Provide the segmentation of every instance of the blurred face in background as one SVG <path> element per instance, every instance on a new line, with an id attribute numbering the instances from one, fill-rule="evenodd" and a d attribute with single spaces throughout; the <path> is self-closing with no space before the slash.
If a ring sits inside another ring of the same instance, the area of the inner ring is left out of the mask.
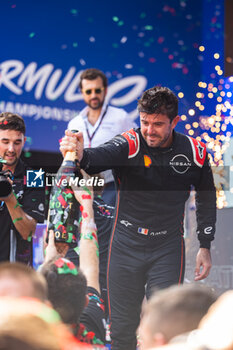
<path id="1" fill-rule="evenodd" d="M 101 77 L 97 77 L 96 79 L 92 80 L 83 79 L 82 82 L 82 94 L 85 102 L 91 109 L 96 110 L 101 109 L 103 105 L 107 91 L 107 90 L 103 85 L 103 81 Z"/>

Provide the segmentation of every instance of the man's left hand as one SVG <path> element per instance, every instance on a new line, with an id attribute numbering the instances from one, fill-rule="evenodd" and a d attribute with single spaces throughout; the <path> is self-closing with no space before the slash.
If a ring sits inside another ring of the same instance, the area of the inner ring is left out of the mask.
<path id="1" fill-rule="evenodd" d="M 195 277 L 195 281 L 198 281 L 204 279 L 208 276 L 212 265 L 211 256 L 210 250 L 205 248 L 200 248 L 197 254 L 196 260 Z"/>

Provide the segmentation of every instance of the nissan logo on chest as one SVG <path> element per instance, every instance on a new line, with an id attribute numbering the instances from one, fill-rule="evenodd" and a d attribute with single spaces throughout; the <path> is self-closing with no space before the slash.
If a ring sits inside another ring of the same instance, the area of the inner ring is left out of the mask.
<path id="1" fill-rule="evenodd" d="M 183 154 L 177 154 L 179 155 L 175 155 L 170 161 L 169 164 L 173 169 L 176 173 L 182 174 L 186 173 L 189 168 L 191 167 L 191 163 L 187 156 L 186 156 Z"/>

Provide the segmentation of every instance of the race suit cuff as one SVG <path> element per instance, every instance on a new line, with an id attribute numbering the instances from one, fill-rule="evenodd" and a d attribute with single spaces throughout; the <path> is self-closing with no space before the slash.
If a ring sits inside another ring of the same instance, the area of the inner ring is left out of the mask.
<path id="1" fill-rule="evenodd" d="M 80 167 L 85 170 L 88 169 L 89 165 L 89 162 L 88 157 L 84 149 L 83 157 L 80 163 Z"/>
<path id="2" fill-rule="evenodd" d="M 206 240 L 202 240 L 200 243 L 200 248 L 203 248 L 210 249 L 211 243 L 211 242 Z"/>

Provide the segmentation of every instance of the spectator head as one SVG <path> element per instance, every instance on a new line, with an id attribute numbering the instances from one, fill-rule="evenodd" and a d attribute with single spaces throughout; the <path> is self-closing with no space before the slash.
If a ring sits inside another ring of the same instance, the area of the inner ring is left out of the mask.
<path id="1" fill-rule="evenodd" d="M 197 339 L 206 349 L 217 350 L 233 350 L 233 293 L 232 289 L 222 294 L 214 304 L 210 308 L 207 314 L 203 318 L 200 323 L 198 327 L 198 332 L 196 333 Z M 195 342 L 195 333 L 193 339 Z"/>
<path id="2" fill-rule="evenodd" d="M 46 280 L 39 273 L 23 263 L 17 262 L 12 263 L 8 262 L 0 263 L 0 296 L 23 297 L 29 297 L 36 298 L 44 302 L 47 298 L 48 293 Z"/>
<path id="3" fill-rule="evenodd" d="M 78 324 L 80 316 L 87 302 L 86 293 L 87 288 L 87 284 L 86 279 L 84 275 L 72 262 L 67 259 L 63 258 L 56 258 L 43 264 L 40 271 L 45 278 L 47 282 L 48 286 L 48 299 L 52 304 L 54 308 L 59 314 L 64 323 L 69 324 Z"/>
<path id="4" fill-rule="evenodd" d="M 197 284 L 189 284 L 185 285 L 179 285 L 173 286 L 155 293 L 144 307 L 143 313 L 139 329 L 139 333 L 141 341 L 141 349 L 144 350 L 169 343 L 172 338 L 183 333 L 189 332 L 197 328 L 200 321 L 207 312 L 212 303 L 216 301 L 216 296 L 213 291 L 205 286 Z"/>
<path id="5" fill-rule="evenodd" d="M 21 314 L 23 315 L 11 315 L 9 319 L 1 322 L 0 329 L 0 350 L 62 350 L 57 340 L 56 334 L 52 326 L 45 321 L 39 317 L 35 315 Z"/>
<path id="6" fill-rule="evenodd" d="M 59 314 L 54 309 L 37 299 L 28 298 L 0 297 L 0 308 L 1 312 L 0 323 L 0 350 L 50 350 L 80 349 L 79 348 L 77 341 L 69 331 L 67 327 L 62 323 Z M 15 346 L 18 344 L 17 349 Z"/>

